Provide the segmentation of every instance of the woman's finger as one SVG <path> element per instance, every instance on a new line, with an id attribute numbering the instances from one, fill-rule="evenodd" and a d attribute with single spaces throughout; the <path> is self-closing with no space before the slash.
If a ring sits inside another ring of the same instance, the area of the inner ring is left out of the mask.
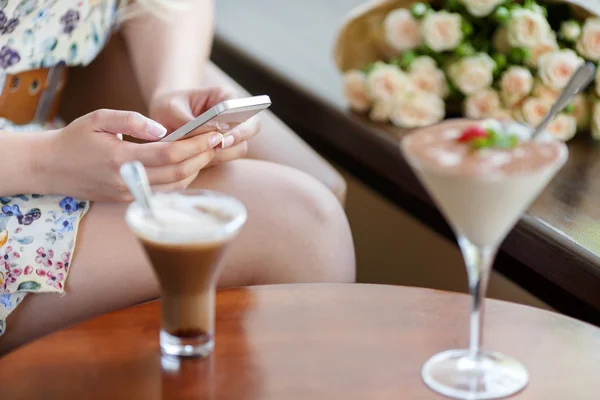
<path id="1" fill-rule="evenodd" d="M 195 179 L 198 174 L 196 173 L 195 175 L 184 180 L 176 182 L 165 184 L 159 185 L 155 185 L 151 186 L 152 191 L 156 193 L 161 192 L 168 192 L 181 190 L 185 190 Z"/>
<path id="2" fill-rule="evenodd" d="M 84 121 L 90 124 L 92 128 L 98 131 L 131 136 L 136 138 L 154 141 L 162 137 L 167 133 L 167 129 L 157 122 L 148 118 L 137 112 L 105 109 L 99 109 L 88 114 L 80 118 L 82 122 Z"/>
<path id="3" fill-rule="evenodd" d="M 250 139 L 257 134 L 260 130 L 261 126 L 261 122 L 259 116 L 254 116 L 229 131 L 224 135 L 224 139 L 221 148 L 225 148 L 233 146 L 241 143 Z"/>
<path id="4" fill-rule="evenodd" d="M 217 132 L 212 132 L 204 135 L 199 135 L 188 139 L 171 142 L 135 143 L 127 143 L 126 156 L 124 162 L 135 160 L 139 160 L 147 167 L 157 167 L 181 163 L 183 161 L 213 149 L 219 145 L 223 139 L 223 135 Z"/>
<path id="5" fill-rule="evenodd" d="M 195 177 L 199 171 L 211 162 L 215 155 L 215 151 L 211 148 L 210 150 L 178 163 L 159 167 L 150 167 L 146 169 L 149 181 L 151 185 L 159 185 L 173 183 L 186 180 L 191 177 Z"/>
<path id="6" fill-rule="evenodd" d="M 248 151 L 248 144 L 246 140 L 240 143 L 231 147 L 223 149 L 217 148 L 215 156 L 210 164 L 213 165 L 242 158 L 246 156 Z"/>

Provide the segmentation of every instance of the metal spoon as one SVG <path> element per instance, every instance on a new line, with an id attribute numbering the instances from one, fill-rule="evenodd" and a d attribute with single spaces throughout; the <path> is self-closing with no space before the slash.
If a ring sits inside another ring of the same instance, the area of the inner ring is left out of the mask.
<path id="1" fill-rule="evenodd" d="M 561 111 L 567 106 L 574 96 L 587 87 L 594 78 L 595 74 L 595 65 L 589 62 L 580 67 L 573 75 L 566 86 L 545 117 L 535 129 L 531 137 L 534 138 L 546 129 L 548 125 L 554 118 Z"/>
<path id="2" fill-rule="evenodd" d="M 152 194 L 147 175 L 144 167 L 142 163 L 138 161 L 131 161 L 133 162 L 128 162 L 122 165 L 120 169 L 120 173 L 133 197 L 142 207 L 147 216 L 155 219 L 155 215 L 152 209 L 150 200 Z"/>

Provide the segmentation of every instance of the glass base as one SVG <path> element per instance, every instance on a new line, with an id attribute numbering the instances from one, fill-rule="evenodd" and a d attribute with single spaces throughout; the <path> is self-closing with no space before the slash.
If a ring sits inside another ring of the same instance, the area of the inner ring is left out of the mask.
<path id="1" fill-rule="evenodd" d="M 214 346 L 214 341 L 212 335 L 204 335 L 192 337 L 185 337 L 185 338 L 174 336 L 161 329 L 160 334 L 160 343 L 161 353 L 166 356 L 187 357 L 207 357 L 213 352 Z"/>
<path id="2" fill-rule="evenodd" d="M 467 357 L 468 352 L 465 348 L 458 350 L 451 350 L 436 354 L 426 362 L 422 369 L 422 378 L 426 385 L 434 391 L 451 398 L 469 400 L 498 399 L 512 395 L 524 389 L 528 382 L 529 378 L 527 370 L 519 361 L 499 353 L 481 352 L 477 360 L 473 360 Z"/>

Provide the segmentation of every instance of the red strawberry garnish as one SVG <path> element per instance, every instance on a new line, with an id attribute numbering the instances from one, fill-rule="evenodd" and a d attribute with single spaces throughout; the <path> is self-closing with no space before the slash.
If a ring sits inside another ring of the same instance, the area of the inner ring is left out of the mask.
<path id="1" fill-rule="evenodd" d="M 464 130 L 461 135 L 458 139 L 459 142 L 468 142 L 475 139 L 480 138 L 488 138 L 488 133 L 483 127 L 476 125 L 468 127 Z"/>

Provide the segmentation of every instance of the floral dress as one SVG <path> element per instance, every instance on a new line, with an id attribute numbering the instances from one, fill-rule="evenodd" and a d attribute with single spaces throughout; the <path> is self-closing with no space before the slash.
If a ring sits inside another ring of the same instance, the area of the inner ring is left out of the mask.
<path id="1" fill-rule="evenodd" d="M 0 197 L 0 335 L 5 331 L 7 317 L 28 293 L 50 292 L 63 293 L 75 244 L 79 223 L 89 208 L 89 202 L 64 196 L 45 196 L 33 194 Z M 0 0 L 0 91 L 4 86 L 5 76 L 33 69 L 50 67 L 62 62 L 72 66 L 89 64 L 103 48 L 113 29 L 119 0 Z M 10 121 L 0 118 L 0 130 L 17 132 L 53 129 L 63 124 L 58 120 L 43 124 L 14 125 Z"/>

